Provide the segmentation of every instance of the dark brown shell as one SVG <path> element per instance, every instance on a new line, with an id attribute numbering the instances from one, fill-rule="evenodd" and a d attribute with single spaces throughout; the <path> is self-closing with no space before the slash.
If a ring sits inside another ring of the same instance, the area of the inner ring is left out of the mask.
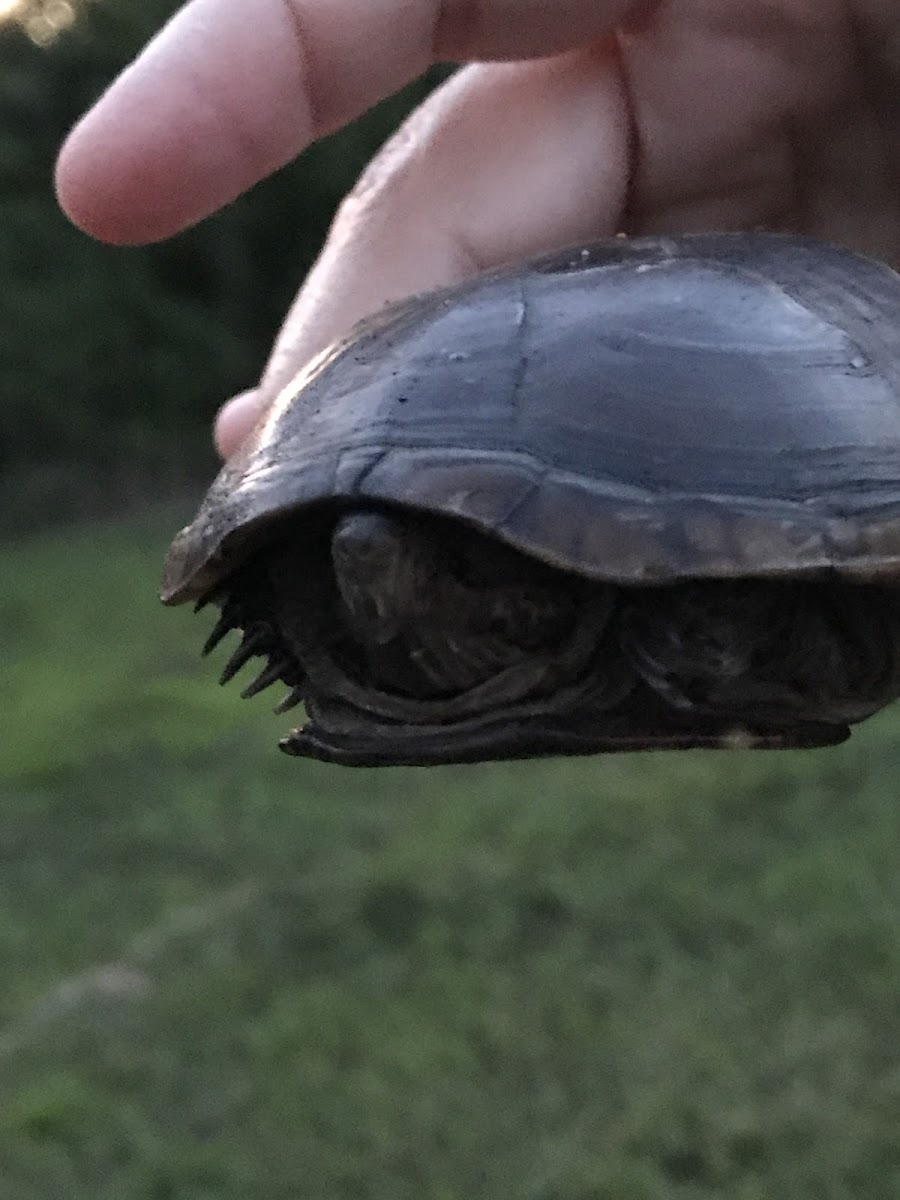
<path id="1" fill-rule="evenodd" d="M 610 240 L 499 272 L 389 308 L 311 363 L 214 483 L 195 521 L 176 538 L 166 562 L 162 599 L 174 604 L 203 594 L 241 563 L 280 518 L 325 501 L 380 501 L 457 517 L 539 558 L 589 577 L 633 584 L 838 570 L 867 578 L 900 574 L 900 278 L 891 269 L 844 250 L 797 236 L 754 233 Z"/>

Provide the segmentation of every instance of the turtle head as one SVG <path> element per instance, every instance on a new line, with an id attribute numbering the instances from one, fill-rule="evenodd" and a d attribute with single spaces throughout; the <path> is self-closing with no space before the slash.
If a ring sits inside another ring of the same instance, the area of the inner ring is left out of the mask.
<path id="1" fill-rule="evenodd" d="M 398 637 L 405 624 L 423 604 L 423 598 L 433 595 L 439 582 L 440 566 L 433 546 L 406 523 L 382 512 L 362 510 L 348 513 L 338 519 L 331 537 L 331 560 L 335 581 L 346 621 L 364 642 L 382 646 Z"/>

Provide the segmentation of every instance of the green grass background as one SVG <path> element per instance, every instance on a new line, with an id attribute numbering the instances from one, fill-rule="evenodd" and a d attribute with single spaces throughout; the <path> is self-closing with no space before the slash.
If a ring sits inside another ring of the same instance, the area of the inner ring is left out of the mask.
<path id="1" fill-rule="evenodd" d="M 844 748 L 810 753 L 645 755 L 494 766 L 354 772 L 286 759 L 275 746 L 289 719 L 214 685 L 218 667 L 196 657 L 211 618 L 163 610 L 154 599 L 162 552 L 178 517 L 160 513 L 144 520 L 69 529 L 4 546 L 0 606 L 0 1189 L 1 1200 L 469 1200 L 898 1200 L 900 1191 L 900 719 L 890 712 L 861 728 Z"/>

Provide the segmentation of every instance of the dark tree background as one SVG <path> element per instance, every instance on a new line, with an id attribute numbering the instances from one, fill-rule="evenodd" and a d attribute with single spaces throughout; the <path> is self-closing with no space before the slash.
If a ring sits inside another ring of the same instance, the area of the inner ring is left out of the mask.
<path id="1" fill-rule="evenodd" d="M 166 498 L 174 489 L 195 484 L 215 469 L 208 423 L 224 397 L 255 382 L 288 302 L 319 248 L 335 208 L 375 149 L 442 73 L 419 81 L 336 136 L 321 143 L 224 212 L 164 245 L 140 249 L 109 248 L 95 243 L 69 225 L 55 205 L 51 176 L 57 148 L 71 125 L 178 6 L 170 0 L 105 0 L 83 8 L 73 25 L 47 44 L 37 45 L 16 22 L 7 22 L 0 30 L 0 312 L 4 337 L 0 351 L 0 509 L 6 530 Z"/>

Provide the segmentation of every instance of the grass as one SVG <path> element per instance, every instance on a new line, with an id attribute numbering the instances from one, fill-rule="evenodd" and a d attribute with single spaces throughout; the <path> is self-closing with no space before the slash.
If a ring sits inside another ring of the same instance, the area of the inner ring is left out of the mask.
<path id="1" fill-rule="evenodd" d="M 900 722 L 893 712 L 863 726 L 845 747 L 815 753 L 640 755 L 561 763 L 353 772 L 285 759 L 274 744 L 287 725 L 262 698 L 248 705 L 214 684 L 215 668 L 196 659 L 209 620 L 160 608 L 153 593 L 171 516 L 80 528 L 6 545 L 0 599 L 4 707 L 0 727 L 0 1196 L 24 1200 L 465 1200 L 895 1200 L 900 1193 Z"/>

